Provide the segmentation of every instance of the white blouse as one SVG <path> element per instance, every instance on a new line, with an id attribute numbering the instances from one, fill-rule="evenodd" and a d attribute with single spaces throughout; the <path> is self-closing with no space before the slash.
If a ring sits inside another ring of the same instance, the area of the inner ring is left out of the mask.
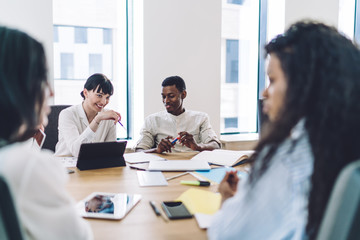
<path id="1" fill-rule="evenodd" d="M 65 239 L 93 239 L 91 228 L 87 222 L 78 215 L 75 207 L 75 203 L 66 190 L 66 184 L 68 177 L 61 163 L 55 159 L 50 151 L 37 151 L 30 148 L 26 143 L 18 143 L 0 148 L 0 173 L 6 180 L 10 189 L 15 205 L 26 239 L 48 240 Z"/>
<path id="2" fill-rule="evenodd" d="M 116 141 L 116 126 L 112 120 L 107 120 L 101 121 L 96 132 L 93 132 L 89 126 L 89 123 L 84 110 L 81 104 L 67 108 L 60 112 L 59 117 L 59 122 L 58 126 L 59 134 L 59 139 L 56 145 L 55 150 L 55 156 L 62 156 L 64 155 L 69 156 L 78 156 L 81 144 L 86 143 Z M 103 111 L 107 111 L 105 108 Z"/>

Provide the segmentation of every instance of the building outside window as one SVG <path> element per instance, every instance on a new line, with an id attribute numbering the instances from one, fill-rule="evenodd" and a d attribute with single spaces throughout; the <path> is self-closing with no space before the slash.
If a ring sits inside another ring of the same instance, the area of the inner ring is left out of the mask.
<path id="1" fill-rule="evenodd" d="M 61 78 L 64 79 L 70 79 L 74 78 L 74 60 L 73 53 L 62 53 L 60 54 L 61 62 L 61 67 L 60 65 L 61 73 Z"/>
<path id="2" fill-rule="evenodd" d="M 85 27 L 76 27 L 74 28 L 75 32 L 74 30 L 75 38 L 75 43 L 82 43 L 86 44 L 88 42 L 87 35 L 87 28 Z"/>
<path id="3" fill-rule="evenodd" d="M 251 1 L 222 0 L 222 28 L 221 81 L 221 124 L 220 129 L 222 134 L 227 133 L 248 133 L 257 131 L 257 103 L 258 81 L 258 69 L 259 25 L 259 0 Z"/>
<path id="4" fill-rule="evenodd" d="M 102 54 L 89 54 L 89 75 L 93 74 L 94 73 L 99 73 L 103 72 L 102 61 Z"/>
<path id="5" fill-rule="evenodd" d="M 111 80 L 114 86 L 114 95 L 110 98 L 110 102 L 106 108 L 113 109 L 121 113 L 122 117 L 122 123 L 127 127 L 128 112 L 127 69 L 127 46 L 126 41 L 127 33 L 126 18 L 127 14 L 126 1 L 109 0 L 99 1 L 95 1 L 79 0 L 75 1 L 67 0 L 53 0 L 54 48 L 54 104 L 67 104 L 71 105 L 80 104 L 82 100 L 80 93 L 83 89 L 84 83 L 89 76 L 95 73 L 103 73 Z M 127 138 L 129 133 L 122 128 L 118 126 L 117 131 L 117 138 Z"/>

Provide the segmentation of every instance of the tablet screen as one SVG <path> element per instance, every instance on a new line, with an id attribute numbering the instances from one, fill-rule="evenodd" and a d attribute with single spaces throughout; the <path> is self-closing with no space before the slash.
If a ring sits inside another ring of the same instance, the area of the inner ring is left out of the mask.
<path id="1" fill-rule="evenodd" d="M 121 219 L 125 217 L 128 212 L 138 203 L 142 196 L 137 194 L 131 195 L 133 194 L 119 193 L 108 193 L 94 192 L 86 198 L 78 203 L 77 208 L 80 215 L 84 217 L 93 218 L 117 219 Z"/>
<path id="2" fill-rule="evenodd" d="M 96 195 L 88 201 L 85 202 L 85 211 L 88 212 L 97 213 L 101 213 L 114 214 L 114 205 L 113 200 L 115 196 L 116 195 L 102 195 L 98 194 Z"/>

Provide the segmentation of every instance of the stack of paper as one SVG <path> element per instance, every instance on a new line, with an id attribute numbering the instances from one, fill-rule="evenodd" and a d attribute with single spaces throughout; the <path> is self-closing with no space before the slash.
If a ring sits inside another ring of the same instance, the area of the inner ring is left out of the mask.
<path id="1" fill-rule="evenodd" d="M 205 161 L 201 161 L 201 160 L 197 161 L 187 160 L 169 160 L 167 161 L 151 161 L 149 164 L 148 170 L 153 171 L 185 171 L 206 170 L 210 170 L 210 168 L 209 164 Z"/>
<path id="2" fill-rule="evenodd" d="M 149 153 L 140 152 L 136 152 L 134 153 L 130 153 L 124 154 L 125 161 L 131 164 L 138 163 L 144 163 L 152 161 L 167 160 L 156 155 Z"/>
<path id="3" fill-rule="evenodd" d="M 245 161 L 255 152 L 251 150 L 245 151 L 234 151 L 219 149 L 215 149 L 217 150 L 209 151 L 203 151 L 198 154 L 191 159 L 192 160 L 204 160 L 212 164 L 227 166 L 233 166 L 238 165 L 245 162 Z"/>

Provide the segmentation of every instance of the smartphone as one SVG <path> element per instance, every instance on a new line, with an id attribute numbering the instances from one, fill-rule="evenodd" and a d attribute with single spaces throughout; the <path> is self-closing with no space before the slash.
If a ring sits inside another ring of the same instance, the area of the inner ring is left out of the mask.
<path id="1" fill-rule="evenodd" d="M 164 201 L 166 202 L 162 202 L 161 205 L 164 211 L 170 220 L 171 219 L 180 219 L 191 218 L 193 217 L 184 204 L 180 201 Z"/>

